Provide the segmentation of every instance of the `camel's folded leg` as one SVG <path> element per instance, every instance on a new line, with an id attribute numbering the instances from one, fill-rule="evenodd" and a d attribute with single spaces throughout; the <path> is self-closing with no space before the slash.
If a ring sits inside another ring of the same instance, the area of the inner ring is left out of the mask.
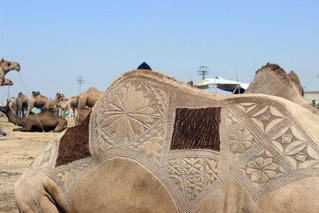
<path id="1" fill-rule="evenodd" d="M 16 183 L 15 188 L 15 194 L 18 207 L 21 212 L 36 212 L 51 213 L 64 212 L 68 212 L 66 204 L 61 195 L 56 185 L 46 174 L 42 173 L 38 173 L 37 175 L 30 177 L 22 184 Z"/>

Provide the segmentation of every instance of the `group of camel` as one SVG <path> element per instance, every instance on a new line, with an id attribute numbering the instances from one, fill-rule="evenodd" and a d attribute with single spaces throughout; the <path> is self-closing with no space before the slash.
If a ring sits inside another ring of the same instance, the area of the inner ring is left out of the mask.
<path id="1" fill-rule="evenodd" d="M 21 131 L 49 131 L 60 132 L 66 128 L 67 122 L 65 118 L 66 113 L 70 113 L 72 108 L 73 116 L 76 116 L 76 123 L 81 124 L 87 116 L 102 92 L 93 87 L 77 96 L 66 99 L 63 94 L 58 92 L 52 101 L 45 96 L 41 95 L 39 91 L 33 91 L 30 99 L 20 91 L 17 98 L 13 97 L 7 100 L 7 106 L 0 107 L 0 111 L 6 114 L 10 122 L 22 127 L 14 130 Z M 34 107 L 42 111 L 38 114 L 32 113 L 31 111 Z"/>
<path id="2" fill-rule="evenodd" d="M 317 200 L 319 196 L 319 153 L 318 110 L 310 105 L 302 98 L 303 90 L 297 75 L 292 72 L 288 75 L 280 66 L 268 63 L 257 71 L 255 77 L 244 94 L 238 95 L 222 95 L 200 90 L 163 74 L 144 69 L 122 74 L 99 98 L 90 114 L 82 124 L 68 129 L 45 148 L 34 161 L 28 170 L 15 185 L 15 195 L 20 212 L 303 212 L 317 212 L 319 208 Z"/>
<path id="3" fill-rule="evenodd" d="M 66 99 L 63 94 L 58 92 L 52 101 L 45 96 L 41 95 L 39 91 L 33 91 L 31 98 L 29 98 L 21 92 L 18 95 L 15 99 L 14 97 L 7 99 L 7 106 L 0 106 L 0 110 L 7 116 L 9 121 L 21 127 L 14 130 L 25 131 L 52 131 L 59 132 L 65 129 L 67 122 L 64 117 L 67 111 L 69 113 L 71 108 L 75 117 L 76 115 L 76 123 L 81 124 L 85 119 L 93 106 L 103 92 L 100 91 L 93 87 L 77 96 Z M 4 77 L 8 72 L 13 70 L 20 71 L 20 67 L 19 63 L 2 59 L 0 62 L 0 74 L 1 86 L 9 85 L 13 85 L 12 81 Z M 40 114 L 35 114 L 31 112 L 34 107 L 41 110 Z"/>

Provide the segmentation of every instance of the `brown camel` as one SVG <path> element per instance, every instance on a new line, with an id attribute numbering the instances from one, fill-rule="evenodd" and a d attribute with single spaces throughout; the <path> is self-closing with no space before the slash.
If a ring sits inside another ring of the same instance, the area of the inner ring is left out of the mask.
<path id="1" fill-rule="evenodd" d="M 21 118 L 25 116 L 25 112 L 28 110 L 29 100 L 26 95 L 25 95 L 21 92 L 19 92 L 18 97 L 16 99 L 17 109 L 17 113 L 18 117 L 20 117 Z"/>
<path id="2" fill-rule="evenodd" d="M 20 131 L 33 132 L 42 131 L 49 132 L 47 131 L 59 132 L 63 131 L 65 129 L 67 122 L 65 119 L 59 116 L 54 115 L 54 113 L 48 110 L 43 110 L 38 114 L 36 114 L 32 113 L 25 117 L 21 118 L 17 117 L 11 110 L 10 107 L 6 106 L 0 106 L 0 111 L 4 113 L 8 118 L 8 120 L 16 125 L 21 126 L 23 127 L 21 128 L 14 129 L 14 131 Z"/>
<path id="3" fill-rule="evenodd" d="M 2 58 L 0 61 L 0 86 L 3 86 L 11 82 L 13 84 L 11 80 L 7 79 L 5 79 L 5 76 L 8 72 L 13 70 L 20 71 L 21 68 L 20 67 L 19 63 L 10 61 L 8 61 Z"/>
<path id="4" fill-rule="evenodd" d="M 19 114 L 18 113 L 17 100 L 15 97 L 10 97 L 12 98 L 7 98 L 7 104 L 8 106 L 15 115 Z"/>
<path id="5" fill-rule="evenodd" d="M 53 100 L 50 100 L 49 106 L 50 110 L 51 110 L 58 114 L 60 109 L 59 108 L 60 103 L 64 98 L 64 94 L 58 92 Z"/>
<path id="6" fill-rule="evenodd" d="M 99 98 L 103 93 L 104 92 L 100 91 L 93 87 L 91 87 L 86 91 L 80 94 L 78 99 L 77 112 L 77 120 L 79 121 L 82 112 L 85 107 L 87 107 L 92 108 L 95 104 Z"/>
<path id="7" fill-rule="evenodd" d="M 266 65 L 261 67 L 256 73 L 255 77 L 245 92 L 245 94 L 264 94 L 276 96 L 281 97 L 296 103 L 300 105 L 314 113 L 314 114 L 319 115 L 319 110 L 307 103 L 302 97 L 303 90 L 298 77 L 294 72 L 291 72 L 289 76 L 281 67 L 275 64 L 271 64 L 267 63 Z"/>
<path id="8" fill-rule="evenodd" d="M 39 91 L 32 91 L 32 96 L 29 100 L 29 102 L 28 111 L 26 115 L 27 116 L 29 115 L 33 107 L 35 107 L 42 110 L 43 109 L 50 109 L 50 100 L 45 96 L 41 95 Z"/>
<path id="9" fill-rule="evenodd" d="M 260 94 L 225 95 L 215 94 L 192 87 L 160 73 L 143 70 L 137 70 L 122 75 L 112 84 L 96 103 L 90 116 L 82 126 L 78 126 L 52 141 L 38 156 L 27 171 L 15 185 L 15 193 L 18 207 L 21 212 L 203 212 L 290 212 L 318 212 L 319 202 L 319 117 L 298 104 L 279 97 Z"/>

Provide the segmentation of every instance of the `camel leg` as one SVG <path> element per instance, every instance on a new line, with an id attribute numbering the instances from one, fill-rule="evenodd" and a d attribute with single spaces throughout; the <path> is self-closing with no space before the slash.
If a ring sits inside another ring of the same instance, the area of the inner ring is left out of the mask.
<path id="1" fill-rule="evenodd" d="M 55 132 L 60 132 L 64 130 L 64 129 L 67 124 L 67 122 L 65 120 L 61 119 L 60 120 L 59 118 L 58 123 L 54 130 L 52 131 Z"/>

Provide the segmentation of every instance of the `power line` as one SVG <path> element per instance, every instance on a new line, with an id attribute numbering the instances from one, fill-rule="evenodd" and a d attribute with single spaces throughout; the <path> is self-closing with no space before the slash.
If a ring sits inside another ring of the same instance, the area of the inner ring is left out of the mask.
<path id="1" fill-rule="evenodd" d="M 202 80 L 204 80 L 206 75 L 208 75 L 209 71 L 207 70 L 207 66 L 200 66 L 199 71 L 198 69 L 198 74 L 202 76 Z"/>
<path id="2" fill-rule="evenodd" d="M 79 96 L 81 93 L 81 87 L 83 83 L 84 85 L 84 78 L 83 80 L 82 76 L 78 76 L 77 82 L 79 85 Z"/>

